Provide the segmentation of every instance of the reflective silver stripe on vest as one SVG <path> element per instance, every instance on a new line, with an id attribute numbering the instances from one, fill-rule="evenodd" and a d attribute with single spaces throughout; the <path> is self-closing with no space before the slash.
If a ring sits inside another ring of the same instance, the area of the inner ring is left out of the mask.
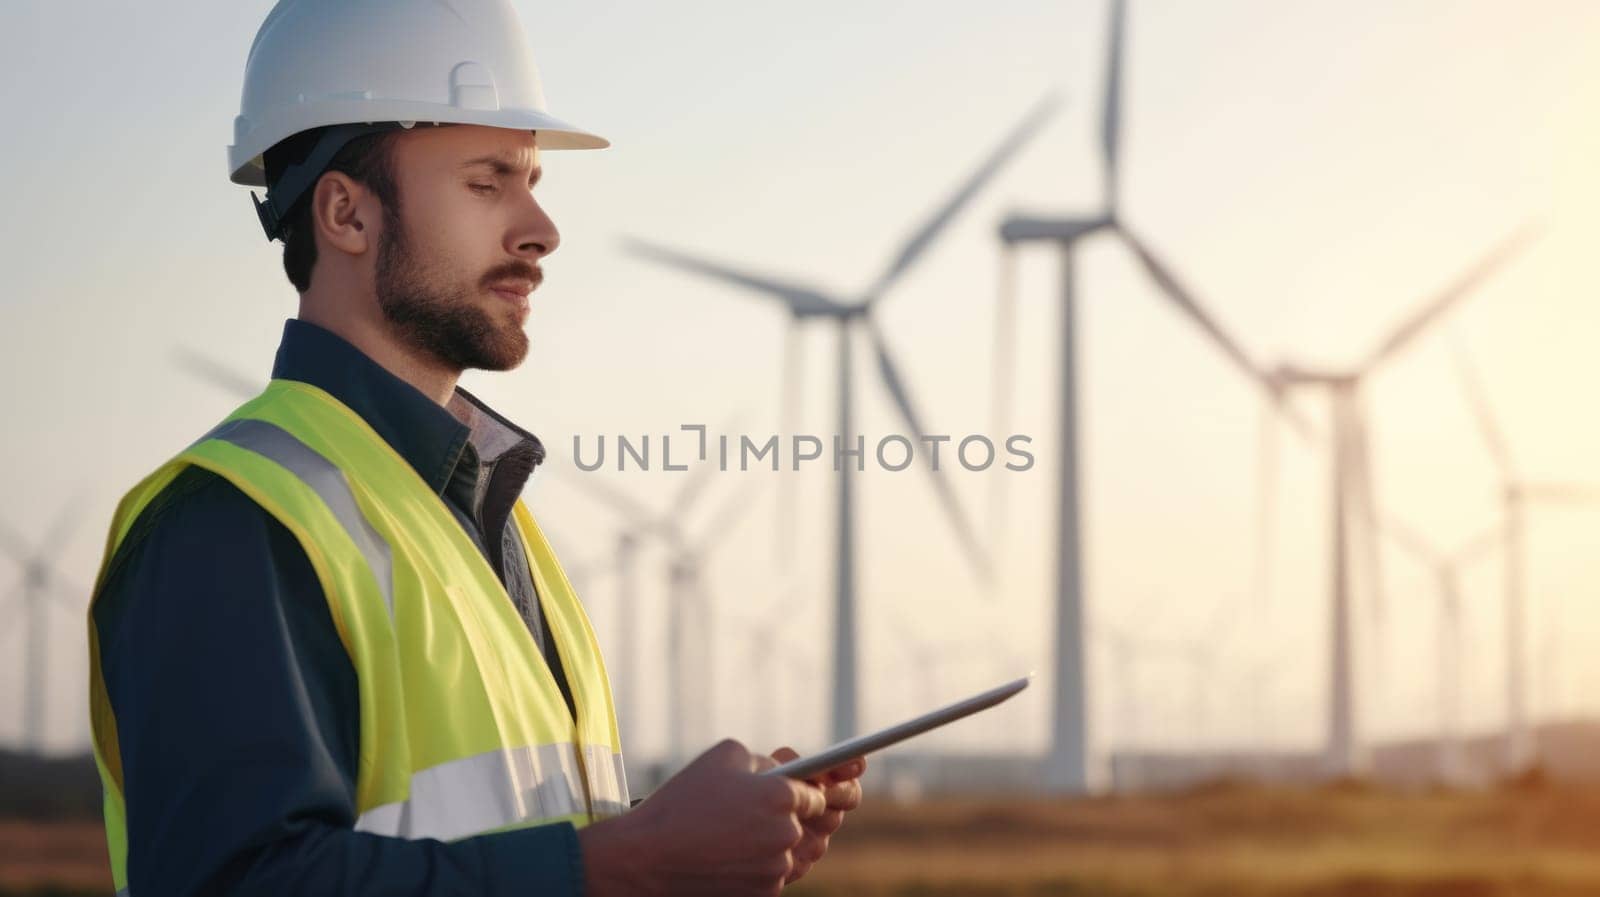
<path id="1" fill-rule="evenodd" d="M 128 888 L 122 888 L 117 891 L 115 897 L 129 897 L 129 893 L 130 893 Z"/>
<path id="2" fill-rule="evenodd" d="M 392 620 L 394 615 L 392 559 L 390 547 L 372 527 L 361 512 L 349 483 L 342 471 L 291 433 L 272 423 L 256 419 L 239 419 L 223 423 L 201 440 L 213 439 L 224 441 L 267 458 L 295 475 L 318 495 L 364 557 L 375 578 Z"/>
<path id="3" fill-rule="evenodd" d="M 410 839 L 454 840 L 522 823 L 588 813 L 575 751 L 570 744 L 522 747 L 490 752 L 441 764 L 412 775 L 408 800 L 376 807 L 361 814 L 354 827 L 359 831 Z M 609 778 L 621 772 L 620 759 L 607 749 L 601 749 L 602 763 L 594 764 Z M 615 795 L 626 810 L 626 792 L 605 792 L 604 806 L 611 807 Z"/>
<path id="4" fill-rule="evenodd" d="M 597 819 L 624 814 L 631 807 L 622 754 L 611 751 L 607 746 L 590 744 L 584 747 L 585 768 L 590 777 L 591 793 L 595 796 L 593 800 L 593 811 Z"/>

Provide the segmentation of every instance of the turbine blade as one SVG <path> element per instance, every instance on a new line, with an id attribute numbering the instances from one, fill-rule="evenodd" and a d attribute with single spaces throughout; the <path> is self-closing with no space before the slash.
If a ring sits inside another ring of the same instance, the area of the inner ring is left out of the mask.
<path id="1" fill-rule="evenodd" d="M 1358 398 L 1352 417 L 1354 445 L 1352 452 L 1354 503 L 1363 523 L 1360 528 L 1359 545 L 1372 599 L 1372 612 L 1380 633 L 1385 621 L 1387 609 L 1384 594 L 1380 549 L 1376 538 L 1377 516 L 1371 460 L 1371 451 L 1366 409 Z"/>
<path id="2" fill-rule="evenodd" d="M 994 333 L 994 346 L 991 367 L 991 407 L 993 434 L 1000 439 L 1006 439 L 1010 431 L 1011 402 L 1014 389 L 1016 309 L 1016 253 L 1011 247 L 1002 247 Z M 1007 476 L 993 476 L 991 480 L 988 530 L 990 549 L 997 557 L 1005 544 L 1004 533 L 1006 520 Z"/>
<path id="3" fill-rule="evenodd" d="M 585 493 L 589 498 L 611 510 L 631 526 L 639 530 L 659 536 L 671 541 L 670 530 L 659 516 L 631 496 L 591 476 L 569 474 L 563 471 L 560 480 Z"/>
<path id="4" fill-rule="evenodd" d="M 1444 561 L 1431 543 L 1398 517 L 1391 514 L 1383 517 L 1378 523 L 1378 530 L 1395 545 L 1432 571 Z M 1498 538 L 1499 530 L 1495 529 L 1495 538 Z"/>
<path id="5" fill-rule="evenodd" d="M 623 246 L 630 254 L 681 270 L 718 280 L 777 298 L 784 303 L 792 314 L 799 315 L 830 313 L 839 309 L 840 305 L 812 287 L 770 276 L 760 275 L 696 257 L 680 251 L 636 239 L 624 239 Z"/>
<path id="6" fill-rule="evenodd" d="M 1286 395 L 1277 380 L 1265 373 L 1177 278 L 1173 271 L 1159 259 L 1132 230 L 1118 222 L 1115 227 L 1127 246 L 1132 250 L 1141 265 L 1160 290 L 1182 313 L 1206 335 L 1217 349 L 1244 375 L 1262 389 L 1278 411 L 1303 437 L 1312 438 L 1314 431 L 1301 414 L 1288 403 Z"/>
<path id="7" fill-rule="evenodd" d="M 1125 0 L 1113 0 L 1110 12 L 1102 128 L 1102 145 L 1104 169 L 1105 210 L 1113 218 L 1118 204 L 1123 93 L 1123 62 L 1126 35 L 1125 30 L 1126 8 Z"/>
<path id="8" fill-rule="evenodd" d="M 584 588 L 574 588 L 580 596 L 585 595 L 587 587 L 596 582 L 618 573 L 614 556 L 608 555 L 575 563 L 562 563 L 563 570 L 576 587 L 581 584 Z"/>
<path id="9" fill-rule="evenodd" d="M 865 294 L 868 301 L 875 301 L 919 259 L 948 225 L 972 199 L 1041 128 L 1053 113 L 1058 103 L 1057 97 L 1053 93 L 1040 100 L 1016 128 L 998 145 L 984 161 L 905 243 L 888 267 Z"/>
<path id="10" fill-rule="evenodd" d="M 665 517 L 675 520 L 679 520 L 689 513 L 691 507 L 709 484 L 712 477 L 719 469 L 717 465 L 710 463 L 710 444 L 711 436 L 708 432 L 706 436 L 708 459 L 699 463 L 690 471 L 669 506 Z M 743 431 L 743 423 L 747 416 L 743 411 L 732 417 L 724 426 L 724 433 L 739 433 Z"/>
<path id="11" fill-rule="evenodd" d="M 989 581 L 992 573 L 988 560 L 943 471 L 934 470 L 930 460 L 928 469 L 936 493 L 946 517 L 950 521 L 971 564 L 984 581 Z M 876 325 L 869 320 L 869 328 L 881 378 L 904 422 L 920 442 L 927 433 L 915 408 L 906 384 L 890 354 Z"/>
<path id="12" fill-rule="evenodd" d="M 11 605 L 20 605 L 23 612 L 31 612 L 27 602 L 28 594 L 28 582 L 25 574 L 17 579 L 10 592 L 6 594 L 4 598 L 0 600 L 0 609 L 6 609 L 0 616 L 8 620 L 13 619 L 10 612 Z M 19 629 L 25 627 L 11 626 L 5 628 L 14 628 Z"/>
<path id="13" fill-rule="evenodd" d="M 800 413 L 803 356 L 800 343 L 801 333 L 796 322 L 791 321 L 785 331 L 781 391 L 781 432 L 791 440 L 798 431 L 798 418 Z M 796 499 L 793 471 L 780 471 L 776 505 L 775 548 L 775 562 L 780 571 L 790 571 L 795 553 L 796 521 Z"/>
<path id="14" fill-rule="evenodd" d="M 73 531 L 81 520 L 83 515 L 83 501 L 80 495 L 71 499 L 59 514 L 49 530 L 39 542 L 34 555 L 38 559 L 54 557 L 58 555 Z"/>
<path id="15" fill-rule="evenodd" d="M 1506 239 L 1460 277 L 1449 285 L 1398 326 L 1373 352 L 1361 369 L 1364 373 L 1393 358 L 1451 308 L 1476 289 L 1526 246 L 1534 234 L 1533 227 L 1525 226 Z"/>
<path id="16" fill-rule="evenodd" d="M 699 496 L 703 494 L 710 483 L 711 478 L 719 469 L 711 463 L 702 463 L 696 465 L 687 475 L 678 492 L 669 505 L 668 516 L 676 518 L 686 515 Z"/>
<path id="17" fill-rule="evenodd" d="M 1505 544 L 1507 521 L 1502 521 L 1481 533 L 1461 548 L 1450 560 L 1451 565 L 1457 566 L 1469 563 Z"/>
<path id="18" fill-rule="evenodd" d="M 753 499 L 761 484 L 762 480 L 750 480 L 745 482 L 724 500 L 703 526 L 700 536 L 696 541 L 696 553 L 701 557 L 707 555 L 717 546 L 723 543 L 723 537 L 754 505 Z"/>
<path id="19" fill-rule="evenodd" d="M 1200 304 L 1190 291 L 1180 284 L 1173 272 L 1136 236 L 1129 230 L 1119 225 L 1118 229 L 1146 272 L 1172 303 L 1210 338 L 1213 343 L 1235 366 L 1241 373 L 1258 382 L 1264 379 L 1255 363 L 1241 347 Z"/>
<path id="20" fill-rule="evenodd" d="M 1275 545 L 1274 540 L 1280 455 L 1277 410 L 1269 400 L 1264 398 L 1260 406 L 1259 431 L 1257 486 L 1256 580 L 1257 604 L 1264 609 L 1271 602 L 1272 588 L 1272 557 Z"/>
<path id="21" fill-rule="evenodd" d="M 1460 383 L 1485 445 L 1503 480 L 1509 482 L 1515 478 L 1514 466 L 1508 444 L 1493 412 L 1481 379 L 1466 350 L 1459 338 L 1452 338 L 1451 343 L 1453 358 Z"/>
<path id="22" fill-rule="evenodd" d="M 12 529 L 8 524 L 0 522 L 0 550 L 11 557 L 18 566 L 26 566 L 32 559 L 32 552 L 27 543 L 16 530 Z"/>
<path id="23" fill-rule="evenodd" d="M 88 605 L 87 600 L 75 600 L 69 596 L 88 596 L 90 590 L 75 582 L 53 579 L 46 591 L 46 597 L 57 609 L 73 613 L 80 613 L 86 609 Z"/>
<path id="24" fill-rule="evenodd" d="M 1589 484 L 1567 483 L 1532 483 L 1519 487 L 1524 497 L 1536 501 L 1548 503 L 1582 505 L 1600 505 L 1600 486 Z"/>
<path id="25" fill-rule="evenodd" d="M 179 346 L 172 351 L 175 363 L 197 377 L 240 399 L 252 399 L 262 391 L 265 382 L 241 373 L 224 363 L 186 347 Z"/>

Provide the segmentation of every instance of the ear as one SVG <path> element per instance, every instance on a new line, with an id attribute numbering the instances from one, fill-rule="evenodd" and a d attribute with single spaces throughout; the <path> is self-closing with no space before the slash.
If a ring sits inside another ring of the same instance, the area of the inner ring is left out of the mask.
<path id="1" fill-rule="evenodd" d="M 374 246 L 381 212 L 379 203 L 369 190 L 342 172 L 328 172 L 319 179 L 313 191 L 311 213 L 314 230 L 328 249 L 352 255 L 361 255 Z"/>

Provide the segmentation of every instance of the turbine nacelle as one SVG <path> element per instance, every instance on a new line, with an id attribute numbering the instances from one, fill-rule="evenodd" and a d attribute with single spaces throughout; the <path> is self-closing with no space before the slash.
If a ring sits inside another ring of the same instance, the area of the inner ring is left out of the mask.
<path id="1" fill-rule="evenodd" d="M 999 235 L 1002 242 L 1009 246 L 1020 243 L 1045 241 L 1067 244 L 1112 226 L 1112 220 L 1109 215 L 1095 218 L 1064 218 L 1015 215 L 1004 220 L 999 229 Z"/>
<path id="2" fill-rule="evenodd" d="M 1360 382 L 1361 374 L 1348 372 L 1304 367 L 1293 364 L 1280 364 L 1267 372 L 1267 376 L 1277 390 L 1300 386 L 1320 386 L 1343 389 L 1353 388 Z"/>
<path id="3" fill-rule="evenodd" d="M 1580 483 L 1525 483 L 1509 483 L 1505 488 L 1505 497 L 1508 502 L 1536 502 L 1548 504 L 1584 506 L 1600 506 L 1600 486 Z"/>
<path id="4" fill-rule="evenodd" d="M 855 317 L 865 312 L 865 303 L 853 304 L 844 304 L 822 294 L 813 294 L 808 296 L 790 298 L 789 306 L 791 315 L 796 319 L 803 320 L 824 318 L 829 319 L 847 319 Z"/>

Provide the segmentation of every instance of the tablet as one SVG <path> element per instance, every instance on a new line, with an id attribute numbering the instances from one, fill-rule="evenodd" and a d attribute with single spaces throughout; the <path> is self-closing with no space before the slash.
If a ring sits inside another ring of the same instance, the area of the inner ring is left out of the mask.
<path id="1" fill-rule="evenodd" d="M 1002 703 L 1026 688 L 1033 677 L 1031 673 L 1021 678 L 877 732 L 856 737 L 836 744 L 818 753 L 787 762 L 766 771 L 764 775 L 776 775 L 799 779 L 807 779 L 828 771 L 849 761 Z"/>

